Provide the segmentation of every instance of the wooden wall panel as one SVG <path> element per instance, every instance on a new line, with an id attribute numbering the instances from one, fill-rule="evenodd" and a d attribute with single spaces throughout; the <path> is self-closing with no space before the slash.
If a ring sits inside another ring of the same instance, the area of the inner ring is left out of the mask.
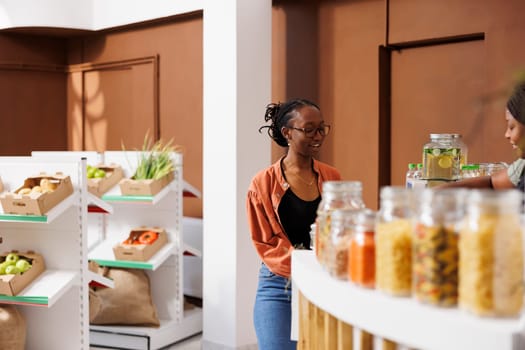
<path id="1" fill-rule="evenodd" d="M 30 155 L 32 151 L 59 150 L 66 149 L 66 124 L 64 99 L 65 101 L 65 72 L 46 72 L 31 70 L 6 70 L 0 69 L 0 104 L 2 108 L 0 120 L 0 130 L 2 130 L 2 137 L 0 137 L 0 156 Z"/>
<path id="2" fill-rule="evenodd" d="M 198 13 L 163 20 L 155 23 L 141 24 L 103 32 L 69 41 L 68 59 L 70 64 L 76 65 L 123 61 L 140 57 L 158 56 L 158 80 L 156 86 L 152 86 L 150 72 L 140 72 L 144 67 L 133 67 L 134 73 L 128 76 L 114 72 L 106 72 L 101 75 L 104 92 L 104 113 L 100 117 L 97 102 L 88 107 L 86 117 L 100 125 L 104 125 L 105 131 L 98 130 L 89 138 L 106 141 L 97 141 L 96 149 L 120 149 L 120 140 L 116 140 L 119 134 L 126 135 L 125 145 L 130 148 L 140 140 L 140 145 L 148 129 L 156 129 L 160 137 L 166 141 L 173 138 L 175 144 L 182 145 L 184 150 L 184 179 L 201 191 L 202 189 L 202 14 Z M 184 215 L 202 217 L 202 199 L 184 198 Z M 69 108 L 68 115 L 70 125 L 78 125 L 78 108 Z M 157 107 L 158 120 L 154 121 L 152 115 L 151 94 L 158 94 L 158 103 Z M 70 102 L 75 102 L 75 80 L 70 76 L 68 88 Z M 69 143 L 78 147 L 78 141 Z M 107 132 L 107 136 L 100 136 L 103 132 Z M 72 137 L 79 134 L 76 130 Z M 91 81 L 96 84 L 96 78 Z"/>
<path id="3" fill-rule="evenodd" d="M 404 177 L 408 163 L 422 163 L 422 146 L 430 141 L 429 133 L 460 133 L 469 147 L 469 162 L 495 161 L 499 159 L 494 153 L 494 147 L 487 142 L 487 135 L 493 133 L 499 135 L 503 145 L 504 119 L 503 109 L 497 118 L 501 123 L 501 127 L 495 129 L 486 123 L 485 119 L 497 119 L 486 114 L 483 102 L 484 91 L 486 84 L 485 41 L 468 42 L 424 47 L 392 52 L 392 93 L 391 136 L 392 140 L 391 153 L 391 184 L 396 185 L 404 185 L 405 181 Z"/>
<path id="4" fill-rule="evenodd" d="M 34 150 L 57 150 L 64 149 L 67 144 L 65 96 L 66 96 L 65 69 L 65 43 L 61 39 L 41 37 L 37 38 L 27 35 L 8 33 L 0 33 L 0 103 L 2 110 L 0 114 L 0 129 L 4 133 L 0 139 L 0 155 L 4 156 L 23 155 L 29 155 Z"/>

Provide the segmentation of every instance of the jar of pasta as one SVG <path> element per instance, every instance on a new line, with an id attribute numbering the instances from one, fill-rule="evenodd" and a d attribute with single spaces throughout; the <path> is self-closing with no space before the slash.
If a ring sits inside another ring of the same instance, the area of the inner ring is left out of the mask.
<path id="1" fill-rule="evenodd" d="M 510 317 L 519 315 L 523 305 L 523 257 L 522 232 L 520 224 L 520 209 L 522 205 L 522 193 L 515 189 L 502 191 L 482 190 L 473 190 L 469 193 L 466 217 L 460 230 L 459 253 L 459 306 L 475 314 L 483 316 L 499 316 Z"/>
<path id="2" fill-rule="evenodd" d="M 376 213 L 369 209 L 365 209 L 356 213 L 355 218 L 355 223 L 351 239 L 350 246 L 348 272 L 349 279 L 356 284 L 363 287 L 374 288 L 375 284 L 375 250 L 374 231 L 375 227 Z"/>
<path id="3" fill-rule="evenodd" d="M 326 257 L 326 263 L 325 267 L 331 276 L 340 279 L 346 280 L 348 277 L 348 260 L 350 243 L 355 223 L 355 214 L 359 212 L 349 207 L 344 209 L 334 209 L 331 214 L 330 236 L 329 238 L 331 250 L 330 254 Z"/>
<path id="4" fill-rule="evenodd" d="M 440 306 L 453 306 L 457 304 L 458 288 L 458 267 L 459 259 L 458 248 L 459 226 L 464 216 L 464 199 L 467 191 L 462 189 L 436 190 L 426 189 L 420 193 L 416 215 L 415 226 L 413 238 L 413 295 L 419 301 Z"/>
<path id="5" fill-rule="evenodd" d="M 326 267 L 327 261 L 333 253 L 333 249 L 330 238 L 331 222 L 331 214 L 336 209 L 344 209 L 359 210 L 364 208 L 364 204 L 362 198 L 362 186 L 361 182 L 355 181 L 328 181 L 323 183 L 322 198 L 317 210 L 315 242 L 315 251 L 317 259 L 321 266 Z"/>
<path id="6" fill-rule="evenodd" d="M 412 195 L 414 191 L 401 187 L 392 187 L 388 186 L 381 189 L 380 196 L 380 209 L 377 216 L 375 228 L 376 260 L 376 288 L 391 295 L 405 296 L 410 295 L 411 291 L 412 269 L 412 242 L 413 220 Z"/>

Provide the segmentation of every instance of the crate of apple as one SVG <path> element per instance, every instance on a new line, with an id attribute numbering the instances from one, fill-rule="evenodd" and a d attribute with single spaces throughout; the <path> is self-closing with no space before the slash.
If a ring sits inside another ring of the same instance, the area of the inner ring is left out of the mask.
<path id="1" fill-rule="evenodd" d="M 31 262 L 27 258 L 19 256 L 17 253 L 10 253 L 6 255 L 4 261 L 0 265 L 0 275 L 17 274 L 23 273 L 27 271 L 32 267 Z"/>
<path id="2" fill-rule="evenodd" d="M 102 169 L 95 166 L 87 165 L 87 176 L 89 179 L 104 178 L 106 177 L 106 171 Z"/>

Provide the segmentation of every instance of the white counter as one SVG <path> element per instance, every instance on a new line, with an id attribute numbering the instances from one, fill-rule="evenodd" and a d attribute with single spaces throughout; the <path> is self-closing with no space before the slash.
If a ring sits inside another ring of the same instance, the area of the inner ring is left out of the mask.
<path id="1" fill-rule="evenodd" d="M 473 349 L 508 350 L 525 349 L 525 316 L 513 319 L 482 318 L 474 316 L 456 308 L 440 308 L 424 305 L 410 298 L 392 297 L 379 292 L 354 286 L 350 282 L 338 280 L 328 275 L 317 262 L 313 251 L 295 250 L 292 256 L 292 276 L 294 291 L 292 304 L 293 324 L 292 329 L 296 340 L 298 319 L 297 294 L 298 290 L 311 302 L 339 320 L 378 336 L 418 349 L 455 350 Z"/>

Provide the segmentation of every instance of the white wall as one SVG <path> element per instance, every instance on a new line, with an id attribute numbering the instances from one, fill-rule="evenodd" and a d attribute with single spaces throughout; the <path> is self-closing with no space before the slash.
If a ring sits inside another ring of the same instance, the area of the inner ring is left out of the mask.
<path id="1" fill-rule="evenodd" d="M 203 185 L 204 205 L 204 267 L 204 318 L 203 349 L 255 348 L 255 333 L 253 327 L 252 314 L 259 262 L 250 240 L 246 217 L 246 194 L 250 180 L 257 171 L 270 164 L 270 144 L 267 136 L 256 131 L 264 122 L 264 109 L 270 98 L 271 80 L 271 0 L 225 0 L 221 2 L 210 0 L 205 3 L 204 20 L 204 175 Z"/>
<path id="2" fill-rule="evenodd" d="M 256 132 L 263 123 L 264 109 L 271 96 L 271 0 L 146 0 L 0 0 L 0 28 L 25 27 L 51 27 L 96 30 L 180 14 L 204 9 L 203 45 L 204 61 L 203 185 L 204 240 L 203 245 L 203 298 L 204 309 L 203 349 L 241 349 L 256 348 L 252 314 L 259 262 L 251 243 L 246 220 L 245 201 L 248 184 L 255 172 L 270 164 L 270 142 L 266 135 Z"/>

